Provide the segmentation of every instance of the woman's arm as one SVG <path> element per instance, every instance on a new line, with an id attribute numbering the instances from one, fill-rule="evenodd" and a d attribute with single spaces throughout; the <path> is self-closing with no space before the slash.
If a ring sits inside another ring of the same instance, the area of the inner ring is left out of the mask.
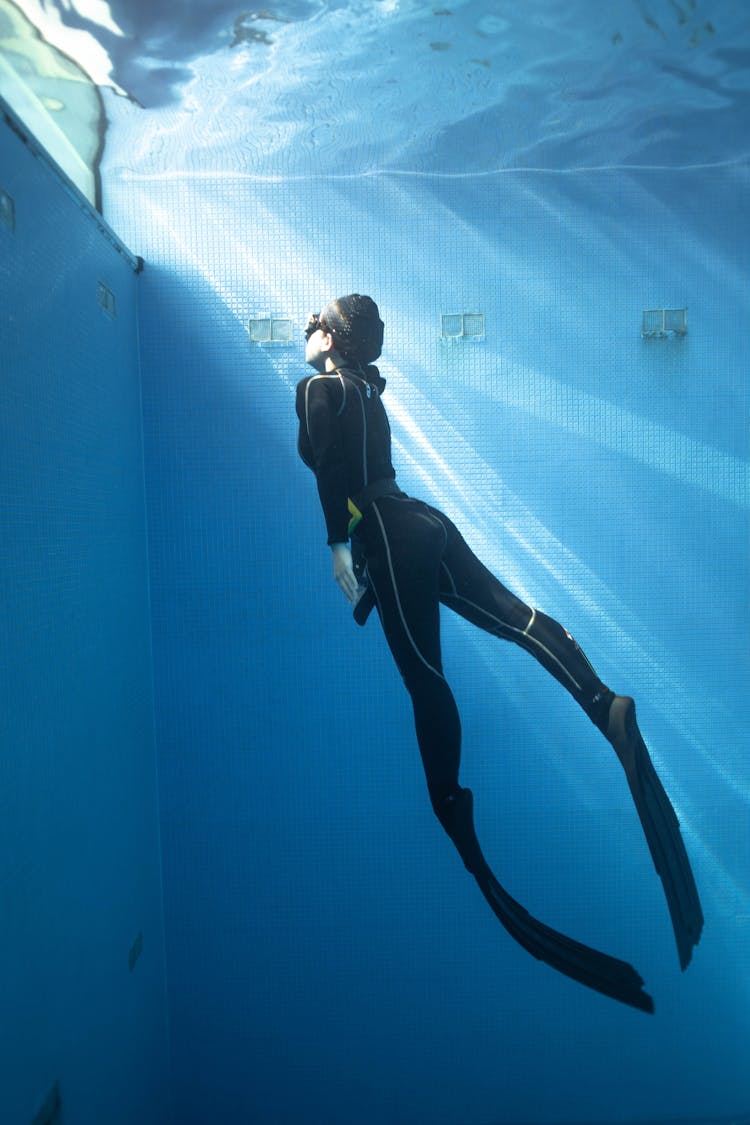
<path id="1" fill-rule="evenodd" d="M 334 380 L 314 376 L 301 382 L 298 386 L 296 408 L 300 423 L 298 446 L 301 458 L 315 473 L 321 505 L 324 513 L 333 560 L 334 578 L 349 601 L 354 604 L 358 601 L 361 591 L 353 569 L 352 557 L 348 542 L 348 524 L 349 520 L 347 474 L 339 422 L 332 394 Z"/>
<path id="2" fill-rule="evenodd" d="M 356 604 L 362 592 L 354 572 L 351 551 L 347 542 L 331 543 L 331 549 L 333 558 L 334 578 L 351 604 Z"/>
<path id="3" fill-rule="evenodd" d="M 301 457 L 314 472 L 327 529 L 329 545 L 347 543 L 349 518 L 347 469 L 335 398 L 341 394 L 339 381 L 328 376 L 313 376 L 302 381 L 298 386 L 296 408 L 300 423 L 298 446 Z"/>

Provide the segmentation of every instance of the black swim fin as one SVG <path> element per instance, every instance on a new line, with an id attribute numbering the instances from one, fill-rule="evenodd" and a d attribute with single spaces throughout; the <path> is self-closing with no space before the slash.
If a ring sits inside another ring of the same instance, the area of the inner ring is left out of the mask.
<path id="1" fill-rule="evenodd" d="M 508 933 L 524 948 L 536 958 L 545 962 L 558 971 L 587 986 L 618 1001 L 649 1013 L 654 1011 L 653 999 L 643 991 L 643 980 L 631 965 L 586 946 L 558 932 L 536 919 L 508 894 L 497 880 L 485 860 L 476 836 L 473 820 L 473 796 L 470 789 L 460 789 L 441 806 L 439 818 L 458 850 L 467 868 L 474 876 L 487 902 Z"/>
<path id="2" fill-rule="evenodd" d="M 624 768 L 626 777 L 656 870 L 662 881 L 676 940 L 681 969 L 685 970 L 691 959 L 693 949 L 700 939 L 704 920 L 697 889 L 675 812 L 655 770 L 637 724 L 634 701 L 628 696 L 616 696 L 611 706 L 607 736 Z"/>

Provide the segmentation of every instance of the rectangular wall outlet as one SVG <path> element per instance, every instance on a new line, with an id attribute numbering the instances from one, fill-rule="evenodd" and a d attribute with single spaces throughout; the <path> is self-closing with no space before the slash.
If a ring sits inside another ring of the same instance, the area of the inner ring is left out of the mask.
<path id="1" fill-rule="evenodd" d="M 45 1099 L 43 1104 L 32 1120 L 30 1125 L 60 1125 L 61 1117 L 61 1107 L 62 1107 L 59 1083 L 56 1081 L 51 1088 Z"/>
<path id="2" fill-rule="evenodd" d="M 6 227 L 11 231 L 15 231 L 15 205 L 13 199 L 4 189 L 0 188 L 0 224 Z"/>
<path id="3" fill-rule="evenodd" d="M 293 325 L 291 319 L 285 318 L 268 316 L 251 318 L 248 322 L 248 331 L 251 342 L 265 344 L 288 344 L 292 342 L 293 336 Z"/>
<path id="4" fill-rule="evenodd" d="M 143 941 L 142 932 L 139 932 L 134 942 L 129 951 L 128 959 L 129 965 L 129 970 L 132 972 L 143 950 Z"/>
<path id="5" fill-rule="evenodd" d="M 112 319 L 116 316 L 116 304 L 114 294 L 105 283 L 99 280 L 97 284 L 97 295 L 99 304 Z"/>

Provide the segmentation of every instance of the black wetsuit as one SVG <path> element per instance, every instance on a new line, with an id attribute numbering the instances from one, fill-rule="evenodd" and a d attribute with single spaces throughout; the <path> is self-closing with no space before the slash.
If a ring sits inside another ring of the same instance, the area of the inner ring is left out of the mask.
<path id="1" fill-rule="evenodd" d="M 384 385 L 372 368 L 356 370 L 341 367 L 336 373 L 307 377 L 297 387 L 296 410 L 300 421 L 298 447 L 302 459 L 315 473 L 330 544 L 349 540 L 350 498 L 363 513 L 352 534 L 353 545 L 360 547 L 387 641 L 412 700 L 417 736 L 432 805 L 444 824 L 446 803 L 459 791 L 460 721 L 453 694 L 442 672 L 439 606 L 441 602 L 483 630 L 514 642 L 532 654 L 570 693 L 605 734 L 613 693 L 601 682 L 576 642 L 555 620 L 525 605 L 493 576 L 469 548 L 457 528 L 442 512 L 399 491 L 391 459 L 390 426 L 379 394 Z"/>
<path id="2" fill-rule="evenodd" d="M 297 389 L 300 455 L 316 476 L 330 544 L 346 542 L 351 532 L 353 553 L 361 554 L 370 586 L 354 613 L 361 622 L 360 608 L 372 590 L 387 641 L 412 699 L 418 741 L 434 811 L 496 916 L 511 936 L 534 956 L 590 988 L 643 1011 L 653 1012 L 653 999 L 644 991 L 642 977 L 630 964 L 579 943 L 531 916 L 499 883 L 481 851 L 474 827 L 473 794 L 458 784 L 461 730 L 456 703 L 442 670 L 439 608 L 441 602 L 484 630 L 524 647 L 563 685 L 612 744 L 622 764 L 669 907 L 682 967 L 686 967 L 704 924 L 701 906 L 676 815 L 655 771 L 637 725 L 633 699 L 614 695 L 599 679 L 573 638 L 554 620 L 522 603 L 485 568 L 444 513 L 403 493 L 397 486 L 391 460 L 389 423 L 380 397 L 385 384 L 374 366 L 313 376 L 302 380 Z"/>

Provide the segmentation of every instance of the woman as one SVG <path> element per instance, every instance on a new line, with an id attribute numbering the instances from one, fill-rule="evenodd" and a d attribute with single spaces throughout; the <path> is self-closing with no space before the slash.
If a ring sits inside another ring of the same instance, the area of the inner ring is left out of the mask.
<path id="1" fill-rule="evenodd" d="M 298 383 L 299 454 L 315 474 L 333 558 L 334 578 L 355 608 L 355 617 L 361 624 L 376 604 L 386 639 L 412 700 L 417 738 L 433 809 L 497 916 L 512 936 L 534 955 L 590 987 L 646 1011 L 653 1011 L 653 1001 L 642 989 L 643 981 L 631 966 L 573 941 L 532 918 L 498 883 L 483 856 L 474 831 L 472 791 L 459 786 L 461 728 L 456 703 L 442 670 L 439 607 L 441 602 L 477 626 L 526 649 L 566 688 L 612 745 L 622 763 L 656 867 L 664 885 L 683 969 L 687 966 L 704 920 L 675 813 L 656 775 L 637 726 L 633 699 L 616 695 L 601 682 L 574 639 L 553 619 L 525 605 L 498 581 L 474 555 L 453 523 L 440 511 L 400 491 L 391 459 L 390 426 L 381 400 L 386 383 L 373 363 L 382 350 L 383 324 L 374 300 L 354 293 L 330 303 L 322 313 L 311 317 L 306 330 L 306 361 L 318 372 Z"/>

